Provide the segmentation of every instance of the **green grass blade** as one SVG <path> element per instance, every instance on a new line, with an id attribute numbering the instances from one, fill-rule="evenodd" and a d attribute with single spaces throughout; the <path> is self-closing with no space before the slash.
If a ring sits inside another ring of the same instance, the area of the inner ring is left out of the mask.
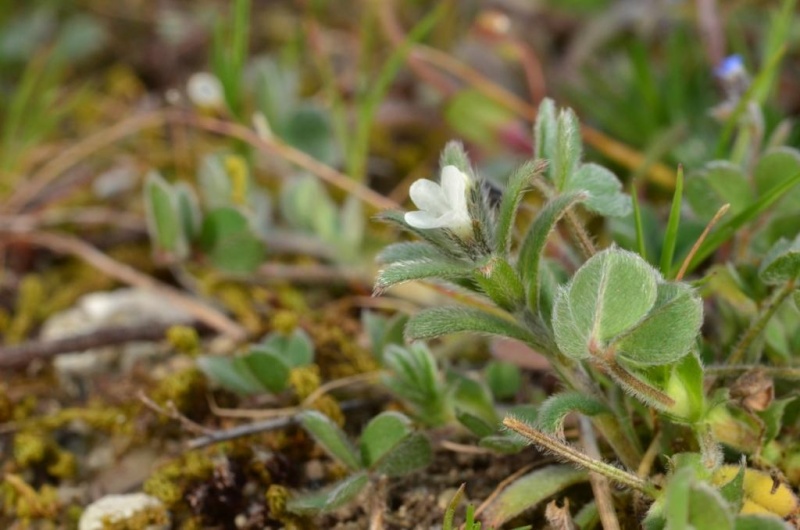
<path id="1" fill-rule="evenodd" d="M 735 232 L 749 222 L 755 219 L 794 188 L 800 181 L 800 172 L 798 172 L 765 194 L 739 214 L 722 225 L 705 240 L 698 250 L 687 269 L 687 274 L 693 270 L 704 260 L 735 234 Z M 673 270 L 673 275 L 678 271 Z"/>
<path id="2" fill-rule="evenodd" d="M 347 170 L 350 177 L 358 181 L 363 181 L 366 175 L 366 163 L 368 155 L 370 133 L 378 107 L 388 91 L 393 80 L 397 75 L 413 45 L 429 34 L 445 12 L 448 4 L 441 1 L 437 6 L 417 23 L 408 34 L 403 43 L 396 47 L 385 63 L 368 92 L 359 106 L 355 133 L 348 153 Z"/>
<path id="3" fill-rule="evenodd" d="M 683 185 L 684 179 L 682 166 L 679 166 L 676 179 L 676 186 L 669 218 L 666 230 L 662 249 L 660 266 L 662 274 L 667 278 L 670 273 L 672 264 L 678 235 L 682 200 Z M 638 229 L 637 231 L 637 240 L 638 238 Z"/>

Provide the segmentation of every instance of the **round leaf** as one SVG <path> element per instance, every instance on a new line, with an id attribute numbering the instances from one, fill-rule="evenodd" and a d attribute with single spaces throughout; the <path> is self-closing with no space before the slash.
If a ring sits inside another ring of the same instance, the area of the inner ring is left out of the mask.
<path id="1" fill-rule="evenodd" d="M 411 432 L 411 422 L 406 416 L 397 412 L 384 412 L 372 419 L 362 432 L 360 445 L 362 460 L 367 467 L 371 466 L 381 458 Z"/>
<path id="2" fill-rule="evenodd" d="M 609 249 L 594 256 L 581 267 L 568 285 L 559 292 L 555 305 L 553 324 L 557 344 L 564 354 L 574 358 L 583 359 L 589 357 L 589 346 L 593 344 L 601 349 L 612 339 L 643 319 L 656 301 L 658 273 L 638 255 L 618 249 Z"/>
<path id="3" fill-rule="evenodd" d="M 273 393 L 279 393 L 287 387 L 289 377 L 290 367 L 276 353 L 265 350 L 255 349 L 243 358 L 252 375 L 266 388 Z"/>
<path id="4" fill-rule="evenodd" d="M 763 260 L 759 272 L 760 276 L 763 281 L 768 284 L 781 284 L 794 279 L 800 275 L 800 236 L 793 241 L 789 241 L 785 239 L 779 240 L 769 251 Z"/>
<path id="5" fill-rule="evenodd" d="M 657 299 L 653 308 L 646 317 L 633 328 L 615 341 L 617 352 L 623 359 L 642 365 L 657 365 L 670 363 L 678 360 L 688 353 L 694 343 L 701 326 L 703 316 L 701 299 L 685 284 L 662 283 L 658 285 Z"/>

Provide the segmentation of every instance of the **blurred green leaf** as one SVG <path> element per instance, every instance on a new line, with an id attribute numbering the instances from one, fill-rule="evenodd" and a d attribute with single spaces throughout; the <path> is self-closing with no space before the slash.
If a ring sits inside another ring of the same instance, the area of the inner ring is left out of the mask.
<path id="1" fill-rule="evenodd" d="M 271 333 L 262 340 L 261 345 L 277 353 L 289 367 L 297 367 L 313 363 L 315 354 L 313 342 L 306 332 L 299 328 L 297 328 L 289 334 L 275 332 Z"/>
<path id="2" fill-rule="evenodd" d="M 237 210 L 227 207 L 212 210 L 204 220 L 201 230 L 200 242 L 214 266 L 224 271 L 236 274 L 246 274 L 254 272 L 265 259 L 265 248 L 263 243 L 252 233 L 247 219 Z"/>
<path id="3" fill-rule="evenodd" d="M 214 356 L 207 355 L 198 357 L 197 362 L 198 366 L 208 378 L 227 390 L 243 395 L 248 395 L 262 393 L 264 388 L 253 375 L 248 366 L 243 361 L 226 357 Z"/>
<path id="4" fill-rule="evenodd" d="M 265 349 L 254 348 L 242 358 L 252 374 L 259 382 L 266 389 L 273 393 L 278 393 L 288 388 L 290 367 L 277 353 Z"/>
<path id="5" fill-rule="evenodd" d="M 372 467 L 375 472 L 392 477 L 404 476 L 428 466 L 432 459 L 433 451 L 430 442 L 426 436 L 419 432 L 414 432 L 406 436 L 384 453 L 381 458 L 374 463 Z"/>
<path id="6" fill-rule="evenodd" d="M 723 204 L 730 204 L 730 213 L 734 215 L 741 213 L 752 201 L 754 195 L 746 177 L 739 166 L 727 161 L 713 161 L 706 164 L 699 170 L 688 175 L 686 181 L 686 199 L 694 212 L 705 221 L 710 220 Z"/>
<path id="7" fill-rule="evenodd" d="M 321 491 L 290 499 L 285 506 L 288 511 L 304 515 L 313 515 L 334 510 L 354 500 L 369 483 L 369 478 L 366 473 L 362 472 L 352 475 Z"/>
<path id="8" fill-rule="evenodd" d="M 330 418 L 317 411 L 305 411 L 299 414 L 300 423 L 304 428 L 330 456 L 351 470 L 358 470 L 362 468 L 362 464 L 355 449 L 350 443 L 345 434 Z"/>
<path id="9" fill-rule="evenodd" d="M 360 442 L 361 459 L 366 467 L 371 467 L 404 438 L 412 432 L 411 422 L 407 417 L 398 412 L 388 411 L 375 416 L 367 425 L 362 432 Z"/>
<path id="10" fill-rule="evenodd" d="M 522 375 L 518 366 L 510 362 L 493 360 L 486 365 L 484 375 L 487 384 L 496 398 L 502 400 L 513 398 L 519 391 L 522 385 Z"/>

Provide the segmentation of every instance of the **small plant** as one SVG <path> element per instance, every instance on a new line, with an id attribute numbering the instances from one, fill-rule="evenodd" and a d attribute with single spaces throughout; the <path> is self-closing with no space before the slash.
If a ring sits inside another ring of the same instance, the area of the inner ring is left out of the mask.
<path id="1" fill-rule="evenodd" d="M 372 419 L 362 431 L 358 450 L 351 445 L 345 433 L 325 415 L 315 411 L 306 411 L 299 416 L 303 427 L 331 457 L 346 468 L 349 476 L 323 491 L 293 498 L 287 504 L 287 510 L 300 514 L 313 514 L 331 510 L 350 502 L 382 477 L 398 477 L 412 473 L 427 466 L 432 458 L 432 448 L 426 436 L 412 428 L 411 421 L 403 414 L 396 412 L 383 412 Z"/>
<path id="2" fill-rule="evenodd" d="M 313 344 L 307 334 L 298 328 L 290 335 L 274 332 L 265 337 L 260 343 L 251 345 L 246 354 L 234 357 L 226 357 L 205 355 L 198 358 L 198 365 L 209 378 L 227 390 L 243 395 L 263 393 L 271 393 L 276 394 L 288 389 L 291 381 L 290 374 L 292 370 L 311 365 L 314 360 L 314 351 Z"/>
<path id="3" fill-rule="evenodd" d="M 751 186 L 741 176 L 730 187 L 718 172 L 693 179 L 691 204 L 707 221 L 731 193 L 738 193 L 734 217 L 691 249 L 683 249 L 683 262 L 673 263 L 680 229 L 683 178 L 681 172 L 657 269 L 647 261 L 641 226 L 641 211 L 611 172 L 597 164 L 583 163 L 578 120 L 570 110 L 557 111 L 549 99 L 540 106 L 534 132 L 536 161 L 525 164 L 511 176 L 499 205 L 493 208 L 461 145 L 450 143 L 441 156 L 441 183 L 421 180 L 413 184 L 409 193 L 419 212 L 385 212 L 381 218 L 414 234 L 423 241 L 390 244 L 378 257 L 383 266 L 374 285 L 377 294 L 406 281 L 434 280 L 477 301 L 474 305 L 430 308 L 412 316 L 404 328 L 407 339 L 424 340 L 462 331 L 514 338 L 547 356 L 566 389 L 546 400 L 530 418 L 506 416 L 505 426 L 555 455 L 637 491 L 653 502 L 646 519 L 648 528 L 748 528 L 761 524 L 784 528 L 783 520 L 798 513 L 798 499 L 777 475 L 769 488 L 754 467 L 725 465 L 721 444 L 761 460 L 761 450 L 778 436 L 786 402 L 771 399 L 771 381 L 752 376 L 729 391 L 723 388 L 707 390 L 710 380 L 700 356 L 708 357 L 700 336 L 704 304 L 696 288 L 679 280 L 720 247 L 738 229 L 760 216 L 800 179 L 793 154 L 755 156 L 770 168 L 770 181 L 756 197 L 736 189 Z M 728 356 L 728 364 L 759 363 L 764 341 L 758 340 L 785 300 L 795 293 L 800 267 L 799 239 L 773 241 L 759 268 L 749 276 L 771 293 Z M 383 350 L 384 363 L 393 370 L 387 384 L 423 418 L 448 418 L 447 397 L 454 394 L 436 374 L 435 362 L 419 343 L 404 349 L 393 345 Z M 589 417 L 624 468 L 618 468 L 569 445 L 564 439 L 563 422 L 573 412 Z M 638 227 L 634 253 L 613 245 L 600 251 L 582 224 L 586 214 L 630 219 Z M 534 186 L 546 200 L 519 241 L 514 237 L 517 213 L 526 191 Z M 549 260 L 544 251 L 562 219 L 574 244 L 564 261 Z M 471 410 L 456 410 L 455 415 L 480 437 L 494 436 L 494 419 Z M 664 485 L 648 477 L 655 462 L 641 448 L 664 449 L 671 460 Z M 761 224 L 769 229 L 783 214 L 780 208 Z M 668 448 L 681 437 L 685 452 L 671 454 Z M 586 261 L 569 274 L 578 254 Z M 743 405 L 737 395 L 751 398 L 750 405 Z M 502 524 L 507 517 L 494 517 L 491 524 Z M 763 245 L 763 238 L 753 238 L 752 246 Z M 694 513 L 687 497 L 699 506 Z M 538 470 L 517 481 L 530 480 Z M 726 166 L 726 176 L 737 173 Z M 568 467 L 553 473 L 568 474 Z M 715 192 L 724 197 L 714 203 Z"/>

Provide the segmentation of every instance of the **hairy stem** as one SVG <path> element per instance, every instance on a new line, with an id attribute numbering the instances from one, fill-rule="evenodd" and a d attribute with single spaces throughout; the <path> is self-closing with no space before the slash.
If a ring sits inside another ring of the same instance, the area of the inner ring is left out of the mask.
<path id="1" fill-rule="evenodd" d="M 602 360 L 602 366 L 606 371 L 619 384 L 626 390 L 649 405 L 654 406 L 662 410 L 669 410 L 675 405 L 675 401 L 671 397 L 643 381 L 632 374 L 612 358 Z"/>
<path id="2" fill-rule="evenodd" d="M 536 445 L 547 450 L 588 470 L 602 475 L 615 482 L 638 490 L 653 498 L 657 498 L 661 494 L 655 485 L 635 475 L 600 460 L 592 458 L 568 444 L 539 431 L 527 424 L 512 417 L 506 417 L 503 421 L 504 425 L 532 441 Z"/>

